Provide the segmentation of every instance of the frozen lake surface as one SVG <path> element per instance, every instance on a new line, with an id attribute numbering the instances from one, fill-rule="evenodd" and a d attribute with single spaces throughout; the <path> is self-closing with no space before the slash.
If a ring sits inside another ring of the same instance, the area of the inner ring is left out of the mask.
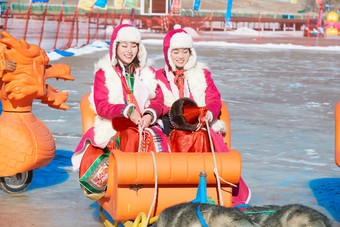
<path id="1" fill-rule="evenodd" d="M 336 166 L 334 159 L 334 109 L 340 98 L 340 73 L 339 50 L 311 48 L 293 48 L 277 46 L 260 47 L 252 45 L 216 45 L 196 44 L 198 60 L 208 64 L 214 80 L 229 110 L 231 125 L 231 148 L 240 151 L 242 159 L 242 176 L 252 191 L 251 205 L 300 203 L 315 208 L 328 216 L 333 221 L 338 217 L 331 209 L 320 206 L 310 187 L 310 181 L 325 178 L 337 181 L 340 177 L 340 168 Z M 68 111 L 54 110 L 36 101 L 33 107 L 34 115 L 45 123 L 55 138 L 57 149 L 56 166 L 62 170 L 59 175 L 62 179 L 46 186 L 42 183 L 32 183 L 32 188 L 23 193 L 25 197 L 30 197 L 31 204 L 39 206 L 35 198 L 40 191 L 47 198 L 55 198 L 58 207 L 64 204 L 71 213 L 66 215 L 79 217 L 79 224 L 83 223 L 101 226 L 97 212 L 93 210 L 97 205 L 83 196 L 77 182 L 77 173 L 68 170 L 71 152 L 75 149 L 82 136 L 82 131 L 79 101 L 84 94 L 88 93 L 93 82 L 93 63 L 108 52 L 107 48 L 102 48 L 98 51 L 88 54 L 55 60 L 50 63 L 65 63 L 71 66 L 71 74 L 76 81 L 47 81 L 55 88 L 70 91 L 67 103 L 70 107 Z M 164 66 L 161 42 L 148 41 L 146 45 L 148 57 L 154 61 L 153 65 L 156 70 Z M 14 198 L 0 190 L 0 203 L 5 202 L 12 204 L 7 212 L 15 211 L 20 206 L 13 203 Z M 338 188 L 337 197 L 333 198 L 335 204 L 340 204 L 340 188 Z M 68 196 L 61 196 L 65 187 L 69 189 Z M 52 223 L 59 223 L 54 213 L 51 217 Z M 48 195 L 49 190 L 58 191 L 57 195 Z M 6 216 L 0 211 L 1 221 Z M 48 173 L 41 175 L 48 178 Z"/>

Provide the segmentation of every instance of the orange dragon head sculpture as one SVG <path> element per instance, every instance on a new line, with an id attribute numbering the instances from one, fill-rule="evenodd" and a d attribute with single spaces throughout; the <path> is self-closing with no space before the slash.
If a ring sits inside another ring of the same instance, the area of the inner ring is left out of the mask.
<path id="1" fill-rule="evenodd" d="M 4 71 L 0 77 L 0 84 L 1 88 L 0 99 L 3 105 L 3 111 L 10 111 L 19 112 L 32 110 L 32 104 L 34 99 L 41 99 L 41 102 L 53 108 L 60 109 L 69 109 L 69 105 L 64 104 L 68 97 L 68 92 L 58 91 L 45 83 L 47 79 L 52 78 L 68 80 L 75 80 L 70 74 L 71 68 L 65 64 L 49 64 L 49 59 L 44 50 L 38 46 L 33 44 L 28 44 L 24 39 L 17 40 L 6 31 L 2 31 L 1 34 L 0 45 L 5 45 L 6 47 L 0 55 L 2 58 L 15 60 L 17 65 L 16 70 L 12 72 Z"/>

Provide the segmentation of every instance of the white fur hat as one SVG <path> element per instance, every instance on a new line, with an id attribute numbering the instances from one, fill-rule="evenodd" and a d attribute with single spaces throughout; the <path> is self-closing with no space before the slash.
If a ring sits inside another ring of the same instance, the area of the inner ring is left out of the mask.
<path id="1" fill-rule="evenodd" d="M 195 49 L 193 47 L 193 42 L 192 38 L 185 30 L 181 29 L 175 29 L 171 31 L 165 36 L 163 43 L 163 48 L 165 60 L 168 66 L 171 70 L 175 70 L 177 68 L 176 67 L 171 58 L 171 52 L 173 49 L 182 48 L 186 48 L 190 49 L 191 53 L 191 54 L 188 61 L 184 67 L 185 71 L 195 66 L 197 57 Z"/>
<path id="2" fill-rule="evenodd" d="M 128 42 L 134 42 L 139 44 L 139 49 L 137 57 L 140 63 L 140 68 L 144 67 L 146 63 L 147 53 L 145 48 L 141 41 L 141 35 L 138 29 L 135 27 L 131 25 L 127 24 L 124 24 L 117 26 L 114 30 L 112 34 L 110 46 L 110 57 L 112 65 L 116 65 L 117 64 L 116 53 L 116 48 L 118 43 L 123 41 Z"/>

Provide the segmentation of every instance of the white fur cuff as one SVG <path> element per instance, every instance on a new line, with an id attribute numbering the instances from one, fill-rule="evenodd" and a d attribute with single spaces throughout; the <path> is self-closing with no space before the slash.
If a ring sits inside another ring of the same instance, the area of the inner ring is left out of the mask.
<path id="1" fill-rule="evenodd" d="M 217 133 L 225 133 L 227 129 L 225 123 L 223 121 L 216 119 L 218 120 L 214 120 L 210 125 L 214 132 Z"/>
<path id="2" fill-rule="evenodd" d="M 157 120 L 157 116 L 156 111 L 150 108 L 148 108 L 144 110 L 143 114 L 144 116 L 145 112 L 150 112 L 152 115 L 152 117 L 153 121 L 149 124 L 154 124 L 156 121 Z"/>
<path id="3" fill-rule="evenodd" d="M 127 116 L 130 107 L 135 107 L 135 105 L 131 103 L 132 104 L 128 104 L 123 111 L 123 114 L 125 118 L 128 118 L 128 114 Z"/>

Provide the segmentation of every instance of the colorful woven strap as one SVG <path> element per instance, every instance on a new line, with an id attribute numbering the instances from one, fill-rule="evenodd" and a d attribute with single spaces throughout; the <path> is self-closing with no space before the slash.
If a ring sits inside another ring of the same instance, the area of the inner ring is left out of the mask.
<path id="1" fill-rule="evenodd" d="M 129 104 L 133 103 L 135 106 L 137 111 L 141 114 L 141 112 L 137 101 L 132 92 L 129 88 L 126 83 L 127 82 L 123 80 L 121 72 L 120 72 L 115 68 L 117 67 L 113 67 L 113 68 L 117 74 L 121 81 L 126 92 L 127 100 L 126 100 L 128 104 Z"/>

